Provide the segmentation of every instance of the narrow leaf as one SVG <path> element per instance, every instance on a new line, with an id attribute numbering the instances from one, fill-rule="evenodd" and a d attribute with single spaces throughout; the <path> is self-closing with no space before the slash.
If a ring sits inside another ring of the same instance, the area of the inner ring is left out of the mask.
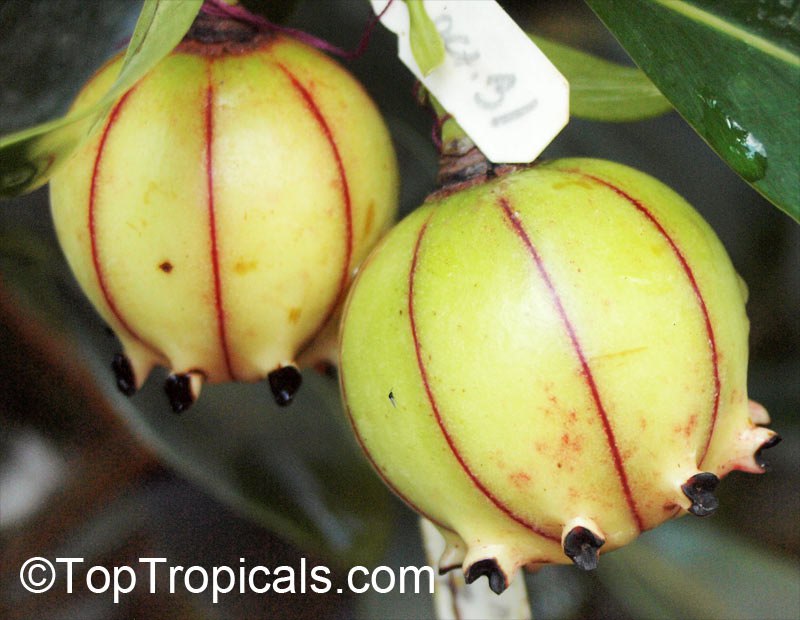
<path id="1" fill-rule="evenodd" d="M 800 31 L 797 2 L 733 2 L 727 0 L 586 0 L 590 6 L 605 23 L 635 61 L 681 114 L 728 165 L 765 197 L 796 220 L 800 221 L 800 159 L 797 155 L 800 132 L 800 110 L 797 94 L 800 83 Z"/>
<path id="2" fill-rule="evenodd" d="M 688 619 L 723 618 L 730 619 L 799 617 L 800 611 L 800 572 L 789 556 L 757 546 L 739 537 L 726 533 L 707 521 L 686 518 L 662 526 L 625 548 L 602 557 L 598 575 L 618 600 L 623 601 L 634 617 Z"/>
<path id="3" fill-rule="evenodd" d="M 80 143 L 87 138 L 98 121 L 104 117 L 114 102 L 128 90 L 178 44 L 190 27 L 202 4 L 202 0 L 145 0 L 118 77 L 108 92 L 95 104 L 72 112 L 64 117 L 0 138 L 0 198 L 16 196 L 31 191 L 44 184 Z"/>
<path id="4" fill-rule="evenodd" d="M 124 397 L 117 388 L 109 362 L 121 346 L 109 335 L 75 282 L 57 244 L 49 219 L 41 217 L 48 197 L 40 193 L 16 201 L 0 212 L 0 297 L 18 312 L 31 331 L 45 334 L 57 354 L 52 362 L 56 369 L 65 365 L 81 376 L 90 392 L 104 395 L 104 406 L 118 415 L 161 460 L 235 510 L 301 548 L 306 553 L 314 553 L 337 567 L 375 562 L 391 529 L 389 494 L 359 450 L 343 411 L 336 382 L 307 371 L 302 388 L 290 408 L 278 408 L 266 383 L 205 386 L 198 402 L 181 417 L 172 414 L 163 391 L 164 371 L 157 371 L 133 398 Z M 75 424 L 85 423 L 84 412 L 77 410 Z M 51 384 L 42 386 L 42 391 L 57 389 Z"/>
<path id="5" fill-rule="evenodd" d="M 654 117 L 672 110 L 672 106 L 641 70 L 605 60 L 563 44 L 537 36 L 529 35 L 533 41 L 567 79 L 570 84 L 570 112 L 572 116 L 594 121 L 633 121 Z"/>
<path id="6" fill-rule="evenodd" d="M 425 10 L 422 0 L 406 0 L 410 19 L 410 43 L 413 55 L 422 72 L 426 76 L 445 60 L 445 51 L 443 42 L 435 26 Z"/>

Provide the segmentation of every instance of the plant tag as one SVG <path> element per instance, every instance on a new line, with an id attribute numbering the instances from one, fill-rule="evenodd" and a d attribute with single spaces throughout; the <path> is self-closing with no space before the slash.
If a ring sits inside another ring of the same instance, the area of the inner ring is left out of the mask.
<path id="1" fill-rule="evenodd" d="M 381 18 L 383 24 L 398 35 L 399 57 L 459 124 L 488 159 L 494 163 L 528 163 L 534 160 L 565 126 L 569 117 L 569 87 L 567 81 L 528 37 L 494 0 L 425 0 L 424 6 L 445 44 L 445 61 L 424 77 L 412 54 L 409 35 L 410 23 L 408 8 L 404 2 L 396 0 Z M 373 10 L 378 14 L 385 9 L 389 0 L 372 0 Z"/>

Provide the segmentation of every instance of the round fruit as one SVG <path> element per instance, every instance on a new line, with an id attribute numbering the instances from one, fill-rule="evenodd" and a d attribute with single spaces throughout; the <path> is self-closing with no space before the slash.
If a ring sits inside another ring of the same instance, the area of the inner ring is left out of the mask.
<path id="1" fill-rule="evenodd" d="M 106 121 L 51 181 L 52 212 L 60 242 L 75 275 L 90 300 L 120 338 L 126 353 L 113 362 L 120 388 L 128 394 L 138 388 L 156 363 L 172 369 L 166 389 L 177 412 L 193 402 L 201 382 L 254 381 L 268 375 L 278 403 L 287 404 L 300 384 L 297 362 L 313 364 L 335 350 L 336 314 L 356 266 L 393 218 L 397 201 L 397 169 L 390 136 L 373 102 L 351 75 L 320 52 L 285 36 L 257 34 L 247 26 L 202 15 L 185 41 L 113 106 Z M 73 108 L 86 107 L 105 93 L 121 66 L 118 56 L 84 87 Z"/>
<path id="2" fill-rule="evenodd" d="M 439 566 L 443 571 L 462 564 L 468 582 L 486 574 L 493 589 L 500 592 L 518 567 L 573 561 L 584 569 L 596 567 L 598 551 L 617 548 L 666 520 L 687 512 L 705 516 L 717 507 L 713 492 L 719 479 L 733 469 L 762 472 L 761 449 L 778 443 L 775 432 L 755 425 L 769 422 L 765 410 L 747 399 L 746 382 L 748 323 L 744 309 L 746 292 L 720 242 L 702 218 L 678 195 L 648 175 L 618 164 L 591 159 L 567 159 L 515 171 L 466 189 L 439 192 L 396 227 L 367 260 L 352 290 L 343 320 L 340 357 L 341 383 L 354 430 L 377 471 L 402 499 L 436 525 L 449 543 Z"/>

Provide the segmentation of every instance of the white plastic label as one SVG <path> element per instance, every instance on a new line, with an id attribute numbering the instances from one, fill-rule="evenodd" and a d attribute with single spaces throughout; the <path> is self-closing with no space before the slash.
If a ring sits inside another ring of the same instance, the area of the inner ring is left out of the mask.
<path id="1" fill-rule="evenodd" d="M 399 57 L 454 118 L 488 159 L 495 163 L 528 163 L 536 158 L 569 121 L 569 87 L 566 80 L 539 49 L 494 0 L 424 0 L 425 9 L 439 31 L 445 46 L 445 61 L 427 76 L 423 76 L 413 56 L 410 45 L 408 7 L 400 0 L 395 0 L 381 19 L 383 24 L 398 35 Z M 384 10 L 389 0 L 372 0 L 373 10 L 378 14 Z"/>

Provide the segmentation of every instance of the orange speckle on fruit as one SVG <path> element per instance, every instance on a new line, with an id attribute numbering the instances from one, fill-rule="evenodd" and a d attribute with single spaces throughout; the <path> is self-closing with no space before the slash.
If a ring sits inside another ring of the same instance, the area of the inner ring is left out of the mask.
<path id="1" fill-rule="evenodd" d="M 574 187 L 580 187 L 584 189 L 591 190 L 592 186 L 590 182 L 579 177 L 565 181 L 557 182 L 553 183 L 552 188 L 555 190 L 563 190 L 567 188 Z"/>
<path id="2" fill-rule="evenodd" d="M 374 224 L 375 210 L 375 205 L 374 201 L 370 201 L 367 210 L 365 217 L 364 230 L 364 236 L 368 236 L 371 231 Z"/>
<path id="3" fill-rule="evenodd" d="M 255 270 L 258 265 L 258 261 L 254 260 L 247 261 L 240 259 L 235 263 L 234 268 L 235 272 L 240 275 L 244 275 Z"/>
<path id="4" fill-rule="evenodd" d="M 518 471 L 513 473 L 509 475 L 509 479 L 512 484 L 519 488 L 525 486 L 529 483 L 531 479 L 530 475 L 522 471 Z"/>
<path id="5" fill-rule="evenodd" d="M 687 424 L 684 429 L 684 434 L 688 440 L 694 433 L 697 427 L 698 420 L 698 416 L 696 413 L 691 415 Z"/>

